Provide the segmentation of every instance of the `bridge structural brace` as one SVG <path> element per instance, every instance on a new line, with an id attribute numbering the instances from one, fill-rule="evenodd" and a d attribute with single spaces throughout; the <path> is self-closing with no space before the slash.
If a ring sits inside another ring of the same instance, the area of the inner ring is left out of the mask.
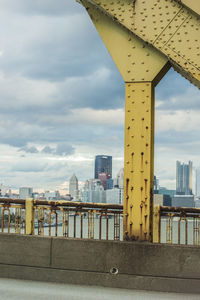
<path id="1" fill-rule="evenodd" d="M 125 82 L 126 88 L 125 113 L 125 139 L 124 162 L 124 239 L 129 240 L 153 241 L 153 186 L 154 164 L 154 118 L 155 106 L 154 91 L 157 84 L 167 72 L 171 66 L 194 84 L 200 88 L 199 43 L 200 23 L 198 13 L 198 7 L 192 6 L 193 10 L 188 8 L 179 1 L 171 0 L 95 0 L 79 0 L 85 7 L 121 74 Z"/>

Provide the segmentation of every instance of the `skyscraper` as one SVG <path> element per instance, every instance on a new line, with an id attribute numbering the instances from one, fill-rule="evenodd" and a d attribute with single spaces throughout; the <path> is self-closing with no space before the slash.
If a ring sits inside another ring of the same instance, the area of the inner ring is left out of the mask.
<path id="1" fill-rule="evenodd" d="M 200 197 L 200 168 L 197 168 L 196 171 L 196 196 L 199 197 Z"/>
<path id="2" fill-rule="evenodd" d="M 182 163 L 179 161 L 177 161 L 176 164 L 176 194 L 179 195 L 192 195 L 192 163 L 190 160 L 188 164 Z"/>
<path id="3" fill-rule="evenodd" d="M 109 177 L 107 178 L 112 178 L 112 156 L 101 155 L 97 155 L 95 158 L 95 170 L 94 175 L 95 179 L 98 179 L 99 173 L 104 173 Z"/>
<path id="4" fill-rule="evenodd" d="M 154 174 L 154 194 L 159 194 L 159 180 Z"/>
<path id="5" fill-rule="evenodd" d="M 69 192 L 74 201 L 77 201 L 78 199 L 78 180 L 76 176 L 75 175 L 74 173 L 73 176 L 70 178 L 69 183 Z"/>
<path id="6" fill-rule="evenodd" d="M 20 199 L 32 198 L 33 192 L 33 188 L 29 187 L 20 187 L 19 190 L 19 195 Z"/>
<path id="7" fill-rule="evenodd" d="M 120 169 L 121 170 L 117 173 L 117 177 L 115 181 L 117 187 L 121 189 L 125 188 L 124 187 L 124 168 Z"/>

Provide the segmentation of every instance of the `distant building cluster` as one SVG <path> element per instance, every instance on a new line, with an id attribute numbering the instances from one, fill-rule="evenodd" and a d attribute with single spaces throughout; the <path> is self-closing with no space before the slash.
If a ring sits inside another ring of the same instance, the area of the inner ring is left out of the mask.
<path id="1" fill-rule="evenodd" d="M 49 201 L 58 200 L 63 200 L 70 201 L 71 199 L 70 195 L 66 195 L 64 196 L 60 195 L 59 191 L 47 191 L 39 193 L 38 192 L 34 192 L 32 187 L 20 187 L 19 189 L 19 193 L 13 193 L 10 188 L 2 184 L 0 184 L 0 197 L 3 197 L 15 199 L 25 199 L 32 198 L 36 200 L 45 200 Z"/>
<path id="2" fill-rule="evenodd" d="M 31 198 L 50 201 L 57 200 L 73 201 L 78 202 L 100 203 L 123 204 L 124 188 L 124 168 L 120 169 L 115 178 L 112 178 L 112 156 L 102 155 L 96 155 L 94 163 L 94 178 L 86 180 L 81 189 L 79 189 L 79 184 L 78 179 L 74 173 L 69 180 L 69 193 L 64 196 L 59 193 L 59 191 L 47 191 L 40 193 L 34 192 L 32 187 L 19 187 L 19 193 L 12 193 L 10 188 L 0 183 L 0 197 L 17 198 L 24 199 Z M 193 165 L 191 161 L 185 163 L 178 161 L 176 163 L 176 190 L 170 190 L 164 187 L 160 186 L 158 178 L 154 175 L 154 205 L 181 207 L 195 207 L 200 208 L 200 168 L 196 168 L 196 194 L 193 193 L 192 185 Z"/>
<path id="3" fill-rule="evenodd" d="M 196 169 L 196 195 L 194 195 L 192 187 L 193 171 L 193 165 L 191 161 L 187 163 L 183 163 L 177 160 L 176 165 L 176 190 L 169 190 L 164 187 L 159 187 L 158 181 L 155 175 L 154 180 L 154 204 L 159 204 L 164 206 L 183 207 L 195 207 L 200 208 L 200 169 Z"/>
<path id="4" fill-rule="evenodd" d="M 74 173 L 69 182 L 69 192 L 71 196 L 73 201 L 77 201 L 93 203 L 102 203 L 119 204 L 123 204 L 123 187 L 124 173 L 122 168 L 114 179 L 112 177 L 112 156 L 102 155 L 98 155 L 95 157 L 94 178 L 86 180 L 85 184 L 81 190 L 79 190 L 78 185 L 78 180 Z"/>

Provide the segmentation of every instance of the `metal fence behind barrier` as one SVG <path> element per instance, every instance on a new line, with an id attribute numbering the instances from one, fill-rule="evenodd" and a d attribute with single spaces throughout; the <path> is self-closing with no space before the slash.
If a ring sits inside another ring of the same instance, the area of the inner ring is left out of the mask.
<path id="1" fill-rule="evenodd" d="M 83 203 L 59 201 L 42 201 L 36 200 L 34 203 L 34 232 L 36 235 L 61 236 L 75 238 L 79 238 L 115 240 L 122 240 L 121 222 L 123 222 L 123 205 L 96 204 L 92 203 Z"/>
<path id="2" fill-rule="evenodd" d="M 160 221 L 159 238 L 161 243 L 177 244 L 194 245 L 200 245 L 200 209 L 195 208 L 175 207 L 160 207 Z"/>
<path id="3" fill-rule="evenodd" d="M 44 236 L 62 236 L 68 238 L 79 238 L 114 240 L 123 240 L 123 235 L 122 229 L 123 221 L 123 206 L 121 205 L 98 204 L 62 201 L 50 201 L 27 199 L 28 200 L 18 199 L 1 198 L 0 201 L 1 233 L 30 234 Z"/>
<path id="4" fill-rule="evenodd" d="M 16 199 L 1 198 L 0 201 L 0 212 L 1 232 L 4 233 L 8 233 L 25 234 L 25 200 L 20 199 L 14 200 Z"/>
<path id="5" fill-rule="evenodd" d="M 123 205 L 102 204 L 62 201 L 50 201 L 27 199 L 28 200 L 18 199 L 0 198 L 0 211 L 1 233 L 22 234 L 27 234 L 43 236 L 62 236 L 68 238 L 72 238 L 104 240 L 123 240 Z M 179 207 L 163 207 L 155 206 L 153 214 L 153 243 L 160 243 L 192 245 L 200 245 L 200 209 Z"/>

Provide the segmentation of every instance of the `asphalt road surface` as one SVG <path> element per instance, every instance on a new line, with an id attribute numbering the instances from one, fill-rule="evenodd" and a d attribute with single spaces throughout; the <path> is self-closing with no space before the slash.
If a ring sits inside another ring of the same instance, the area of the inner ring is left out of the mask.
<path id="1" fill-rule="evenodd" d="M 159 293 L 155 292 L 149 292 L 139 291 L 120 289 L 116 289 L 97 287 L 89 287 L 72 285 L 60 284 L 48 283 L 29 281 L 6 279 L 0 279 L 0 299 L 3 300 L 13 300 L 17 299 L 22 300 L 30 300 L 34 299 L 41 300 L 95 300 L 151 300 L 160 300 L 164 299 L 169 300 L 173 299 L 190 300 L 200 300 L 200 295 L 190 294 Z"/>

